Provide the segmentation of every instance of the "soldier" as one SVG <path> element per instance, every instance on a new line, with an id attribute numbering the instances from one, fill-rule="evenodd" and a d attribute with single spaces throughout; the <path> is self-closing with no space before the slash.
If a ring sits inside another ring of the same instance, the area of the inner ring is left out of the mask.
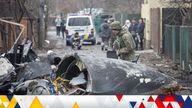
<path id="1" fill-rule="evenodd" d="M 119 45 L 119 46 L 115 48 L 119 48 L 117 50 L 117 53 L 120 57 L 120 59 L 130 61 L 134 59 L 135 55 L 135 50 L 134 52 L 135 47 L 135 43 L 133 38 L 131 34 L 126 30 L 122 28 L 119 21 L 115 21 L 111 24 L 111 28 L 113 33 L 116 37 L 116 41 L 114 41 L 119 43 L 117 44 L 116 42 L 115 45 Z"/>

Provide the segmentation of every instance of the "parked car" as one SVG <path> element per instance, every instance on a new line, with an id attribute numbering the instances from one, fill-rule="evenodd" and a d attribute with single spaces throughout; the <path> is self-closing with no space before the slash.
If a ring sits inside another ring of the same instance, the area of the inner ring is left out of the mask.
<path id="1" fill-rule="evenodd" d="M 78 32 L 80 37 L 81 38 L 83 42 L 90 42 L 94 45 L 96 42 L 95 32 L 95 28 L 93 23 L 92 18 L 90 15 L 68 15 L 66 23 L 66 28 L 68 32 L 68 34 L 66 38 L 66 45 L 71 45 L 71 41 L 74 36 L 75 33 Z"/>

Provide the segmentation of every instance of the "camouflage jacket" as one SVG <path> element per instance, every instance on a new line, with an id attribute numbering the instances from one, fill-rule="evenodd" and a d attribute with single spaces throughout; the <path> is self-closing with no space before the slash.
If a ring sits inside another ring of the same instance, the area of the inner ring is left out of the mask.
<path id="1" fill-rule="evenodd" d="M 118 53 L 121 54 L 129 54 L 127 55 L 131 54 L 134 54 L 134 50 L 136 45 L 135 44 L 134 40 L 132 36 L 127 30 L 123 29 L 116 35 L 118 35 L 117 39 L 119 43 L 119 48 Z"/>

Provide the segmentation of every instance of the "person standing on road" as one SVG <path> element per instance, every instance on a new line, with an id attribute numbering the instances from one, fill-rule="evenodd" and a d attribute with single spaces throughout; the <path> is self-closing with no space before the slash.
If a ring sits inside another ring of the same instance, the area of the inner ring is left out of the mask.
<path id="1" fill-rule="evenodd" d="M 100 36 L 102 40 L 102 42 L 101 49 L 104 50 L 108 50 L 109 38 L 111 34 L 111 31 L 110 26 L 107 22 L 107 21 L 106 19 L 102 25 L 101 24 L 100 31 Z"/>
<path id="2" fill-rule="evenodd" d="M 56 30 L 56 35 L 59 36 L 60 36 L 61 25 L 62 19 L 61 21 L 61 17 L 58 16 L 55 20 Z"/>
<path id="3" fill-rule="evenodd" d="M 64 34 L 66 30 L 65 21 L 63 18 L 61 21 L 61 23 L 60 27 L 63 39 L 64 39 Z"/>
<path id="4" fill-rule="evenodd" d="M 113 49 L 113 46 L 115 45 L 113 45 L 116 39 L 116 38 L 113 34 L 111 29 L 111 34 L 109 38 L 109 47 L 114 50 L 116 49 Z M 111 23 L 115 21 L 115 20 L 116 19 L 112 18 L 108 20 L 108 24 L 110 25 L 110 30 L 111 28 Z"/>
<path id="5" fill-rule="evenodd" d="M 135 18 L 134 20 L 133 18 L 131 24 L 129 28 L 129 32 L 130 32 L 135 42 L 136 46 L 136 50 L 138 50 L 138 40 L 136 35 L 137 25 Z"/>
<path id="6" fill-rule="evenodd" d="M 128 30 L 131 24 L 130 20 L 126 20 L 124 26 L 123 24 L 123 28 L 127 29 Z"/>
<path id="7" fill-rule="evenodd" d="M 143 43 L 144 35 L 145 23 L 143 22 L 143 18 L 140 18 L 139 21 L 136 32 L 138 38 L 140 38 L 139 41 L 141 49 L 142 51 L 143 49 Z"/>
<path id="8" fill-rule="evenodd" d="M 115 21 L 111 24 L 111 28 L 113 33 L 116 37 L 115 43 L 113 44 L 120 45 L 116 48 L 118 48 L 117 50 L 117 54 L 121 57 L 119 58 L 123 60 L 129 61 L 133 60 L 135 56 L 135 50 L 134 52 L 135 47 L 135 43 L 133 38 L 129 32 L 128 31 L 128 30 L 123 29 L 121 26 L 119 21 Z"/>

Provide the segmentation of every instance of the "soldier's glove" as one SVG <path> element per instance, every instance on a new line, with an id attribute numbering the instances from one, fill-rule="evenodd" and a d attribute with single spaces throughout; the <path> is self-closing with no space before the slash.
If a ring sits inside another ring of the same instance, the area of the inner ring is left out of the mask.
<path id="1" fill-rule="evenodd" d="M 114 51 L 115 50 L 119 49 L 119 44 L 117 40 L 115 42 L 114 40 L 113 46 Z"/>

